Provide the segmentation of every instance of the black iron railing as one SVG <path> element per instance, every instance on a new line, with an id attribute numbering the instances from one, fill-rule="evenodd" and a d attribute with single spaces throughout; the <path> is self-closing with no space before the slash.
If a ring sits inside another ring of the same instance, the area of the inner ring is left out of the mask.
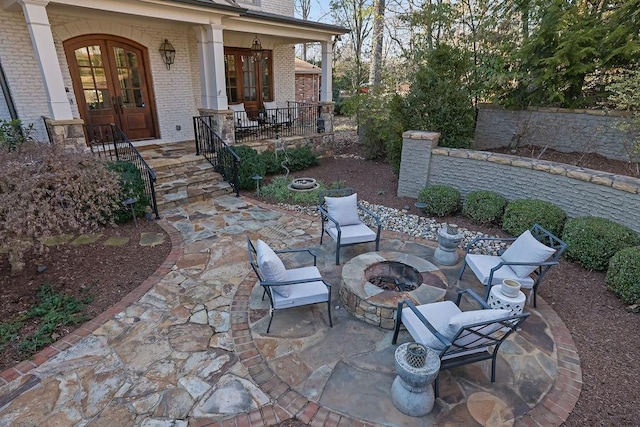
<path id="1" fill-rule="evenodd" d="M 213 116 L 197 116 L 193 118 L 196 148 L 196 154 L 204 156 L 211 164 L 216 172 L 220 173 L 226 182 L 232 186 L 237 196 L 239 196 L 238 165 L 241 159 L 222 139 L 213 129 L 212 122 Z"/>
<path id="2" fill-rule="evenodd" d="M 156 174 L 129 140 L 121 129 L 114 124 L 106 124 L 86 127 L 87 139 L 87 144 L 94 155 L 114 161 L 126 161 L 135 165 L 139 170 L 145 186 L 145 194 L 149 199 L 151 208 L 156 218 L 160 218 L 157 202 L 155 188 Z"/>
<path id="3" fill-rule="evenodd" d="M 234 126 L 236 141 L 250 141 L 291 136 L 298 136 L 324 132 L 324 124 L 320 118 L 318 104 L 287 102 L 274 109 L 251 110 L 234 112 Z"/>

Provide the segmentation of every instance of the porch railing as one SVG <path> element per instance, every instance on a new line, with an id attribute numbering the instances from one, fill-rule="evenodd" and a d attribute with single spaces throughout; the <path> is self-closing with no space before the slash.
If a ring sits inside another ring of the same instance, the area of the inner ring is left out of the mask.
<path id="1" fill-rule="evenodd" d="M 212 122 L 212 116 L 193 116 L 196 150 L 196 154 L 204 156 L 211 164 L 216 172 L 220 173 L 225 181 L 229 183 L 233 188 L 236 196 L 239 196 L 238 166 L 241 159 L 223 140 L 218 133 L 213 130 Z"/>
<path id="2" fill-rule="evenodd" d="M 319 114 L 319 105 L 310 103 L 286 102 L 274 109 L 251 110 L 234 112 L 234 127 L 236 140 L 241 142 L 292 136 L 298 136 L 324 132 L 324 125 Z"/>
<path id="3" fill-rule="evenodd" d="M 144 183 L 146 196 L 149 198 L 152 210 L 156 217 L 160 219 L 155 190 L 156 174 L 129 140 L 121 129 L 114 124 L 105 124 L 86 127 L 87 139 L 87 144 L 93 154 L 101 158 L 106 158 L 112 161 L 126 161 L 134 164 L 139 170 Z"/>

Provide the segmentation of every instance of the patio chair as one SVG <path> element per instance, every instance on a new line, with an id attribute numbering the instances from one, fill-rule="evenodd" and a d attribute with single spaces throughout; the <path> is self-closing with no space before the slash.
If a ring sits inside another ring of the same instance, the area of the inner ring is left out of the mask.
<path id="1" fill-rule="evenodd" d="M 533 296 L 533 306 L 536 307 L 537 290 L 542 280 L 551 267 L 558 264 L 558 260 L 566 248 L 567 244 L 539 225 L 535 224 L 531 229 L 526 231 L 517 238 L 476 238 L 468 244 L 463 264 L 459 275 L 460 279 L 468 265 L 480 282 L 486 286 L 485 299 L 489 297 L 491 286 L 502 283 L 506 278 L 518 281 L 523 289 L 530 289 L 529 297 Z M 491 255 L 471 253 L 473 245 L 480 241 L 513 242 L 503 253 L 496 255 Z"/>
<path id="2" fill-rule="evenodd" d="M 270 102 L 263 102 L 266 114 L 266 122 L 271 125 L 277 128 L 284 126 L 291 126 L 294 120 L 293 114 L 293 109 L 286 107 L 279 107 L 277 102 L 274 101 Z"/>
<path id="3" fill-rule="evenodd" d="M 238 136 L 250 132 L 257 132 L 260 126 L 259 122 L 255 120 L 251 120 L 248 116 L 245 109 L 244 102 L 239 104 L 229 105 L 230 110 L 234 111 L 234 124 L 236 136 Z"/>
<path id="4" fill-rule="evenodd" d="M 529 316 L 529 312 L 513 316 L 509 309 L 492 309 L 481 297 L 470 289 L 459 291 L 456 302 L 444 301 L 416 306 L 409 300 L 400 301 L 397 309 L 395 327 L 392 344 L 396 344 L 401 324 L 405 326 L 413 340 L 434 350 L 440 357 L 440 370 L 446 369 L 491 359 L 491 382 L 495 382 L 495 372 L 497 355 L 502 342 Z M 465 293 L 483 308 L 479 310 L 461 311 L 459 307 L 462 297 Z M 436 377 L 435 384 L 435 394 L 437 397 L 439 383 Z"/>
<path id="5" fill-rule="evenodd" d="M 321 215 L 321 233 L 320 244 L 322 244 L 324 233 L 328 234 L 336 243 L 336 265 L 340 264 L 340 249 L 344 246 L 375 241 L 375 250 L 378 251 L 381 231 L 381 222 L 375 214 L 357 202 L 357 195 L 353 188 L 343 188 L 321 191 L 318 196 L 318 209 Z M 360 220 L 359 211 L 371 218 L 378 228 L 375 232 Z"/>
<path id="6" fill-rule="evenodd" d="M 247 247 L 250 265 L 256 274 L 264 290 L 262 298 L 268 294 L 270 305 L 270 318 L 266 333 L 269 333 L 275 310 L 290 308 L 326 302 L 330 327 L 332 327 L 331 310 L 331 285 L 322 278 L 316 266 L 316 256 L 308 249 L 292 249 L 275 251 L 263 241 L 259 239 L 255 247 L 247 235 Z M 287 269 L 277 253 L 294 253 L 297 252 L 306 252 L 313 257 L 313 266 Z"/>

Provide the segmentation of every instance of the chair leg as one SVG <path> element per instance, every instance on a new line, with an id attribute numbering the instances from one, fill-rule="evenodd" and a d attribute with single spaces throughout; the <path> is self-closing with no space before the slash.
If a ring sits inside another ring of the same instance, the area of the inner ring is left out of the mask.
<path id="1" fill-rule="evenodd" d="M 394 333 L 392 340 L 392 344 L 396 344 L 399 332 L 401 320 L 401 311 L 400 306 L 397 311 Z"/>
<path id="2" fill-rule="evenodd" d="M 495 351 L 492 358 L 491 375 L 491 381 L 492 383 L 495 382 L 495 370 L 497 359 L 497 351 Z"/>
<path id="3" fill-rule="evenodd" d="M 336 245 L 336 265 L 339 265 L 340 263 L 340 246 L 338 242 Z"/>
<path id="4" fill-rule="evenodd" d="M 267 329 L 267 333 L 269 333 L 270 327 L 273 319 L 274 311 L 272 308 L 270 311 L 270 318 L 269 323 Z"/>
<path id="5" fill-rule="evenodd" d="M 332 326 L 331 307 L 331 300 L 327 301 L 328 309 L 328 314 L 330 326 L 331 328 Z"/>
<path id="6" fill-rule="evenodd" d="M 434 384 L 434 396 L 437 398 L 439 395 L 439 372 L 435 379 Z"/>
<path id="7" fill-rule="evenodd" d="M 466 268 L 466 260 L 467 259 L 463 260 L 463 265 L 460 271 L 458 278 L 459 281 L 462 277 Z"/>

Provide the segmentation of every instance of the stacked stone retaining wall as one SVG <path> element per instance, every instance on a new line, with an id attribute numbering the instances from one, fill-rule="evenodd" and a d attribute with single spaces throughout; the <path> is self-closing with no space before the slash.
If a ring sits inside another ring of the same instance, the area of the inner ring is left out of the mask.
<path id="1" fill-rule="evenodd" d="M 593 170 L 552 162 L 494 153 L 436 147 L 432 149 L 428 170 L 427 185 L 442 184 L 455 187 L 465 196 L 472 191 L 481 190 L 489 190 L 504 195 L 508 200 L 525 199 L 539 199 L 551 202 L 565 210 L 569 217 L 590 216 L 604 217 L 624 225 L 640 233 L 640 179 Z"/>
<path id="2" fill-rule="evenodd" d="M 621 112 L 598 110 L 573 110 L 553 108 L 532 107 L 525 110 L 507 110 L 491 105 L 481 105 L 478 112 L 473 148 L 480 150 L 506 147 L 519 140 L 520 146 L 531 145 L 548 148 L 563 152 L 596 153 L 611 159 L 629 161 L 629 147 L 635 135 L 620 130 L 616 127 L 618 122 L 627 120 L 628 114 Z"/>

